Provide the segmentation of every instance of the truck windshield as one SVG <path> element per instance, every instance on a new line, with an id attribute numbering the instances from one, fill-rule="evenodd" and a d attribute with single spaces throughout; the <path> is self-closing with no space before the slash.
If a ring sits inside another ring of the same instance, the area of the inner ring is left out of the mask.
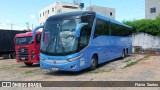
<path id="1" fill-rule="evenodd" d="M 29 37 L 26 37 L 16 38 L 16 45 L 22 45 L 33 44 L 34 43 L 34 39 L 31 37 L 33 36 Z"/>
<path id="2" fill-rule="evenodd" d="M 58 20 L 46 21 L 46 23 L 44 27 L 44 30 L 42 34 L 41 45 L 41 51 L 48 53 L 55 54 L 63 54 L 67 53 L 74 52 L 78 49 L 78 40 L 74 35 L 76 28 L 77 24 L 81 23 L 80 22 L 80 19 L 65 19 L 61 20 Z"/>

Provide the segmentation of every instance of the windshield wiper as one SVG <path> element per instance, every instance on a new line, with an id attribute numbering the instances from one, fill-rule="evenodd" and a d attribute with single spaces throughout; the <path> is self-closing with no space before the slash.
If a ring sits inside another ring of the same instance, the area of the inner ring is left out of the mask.
<path id="1" fill-rule="evenodd" d="M 60 30 L 59 30 L 56 41 L 56 45 L 55 48 L 56 52 L 60 51 L 60 50 L 64 52 L 64 47 L 61 40 L 60 35 Z"/>
<path id="2" fill-rule="evenodd" d="M 55 36 L 54 38 L 52 38 L 47 47 L 45 52 L 47 53 L 48 49 L 49 48 L 51 44 L 54 40 Z"/>

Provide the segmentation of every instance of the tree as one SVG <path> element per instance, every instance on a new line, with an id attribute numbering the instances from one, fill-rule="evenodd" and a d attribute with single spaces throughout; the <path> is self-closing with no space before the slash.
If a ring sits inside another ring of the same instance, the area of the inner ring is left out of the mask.
<path id="1" fill-rule="evenodd" d="M 135 33 L 138 32 L 142 32 L 150 34 L 156 36 L 160 36 L 160 17 L 158 17 L 154 20 L 148 19 L 144 19 L 133 21 L 124 21 L 123 23 L 128 25 L 132 27 L 133 28 L 133 32 Z"/>

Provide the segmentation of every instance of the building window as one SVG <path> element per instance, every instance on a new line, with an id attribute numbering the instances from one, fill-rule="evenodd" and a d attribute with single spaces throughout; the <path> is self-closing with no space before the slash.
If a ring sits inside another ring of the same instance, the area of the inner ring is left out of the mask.
<path id="1" fill-rule="evenodd" d="M 43 11 L 43 15 L 44 17 L 44 13 Z"/>
<path id="2" fill-rule="evenodd" d="M 54 8 L 52 8 L 52 12 L 54 12 Z"/>
<path id="3" fill-rule="evenodd" d="M 57 13 L 62 13 L 62 11 L 63 10 L 59 9 L 58 8 Z"/>
<path id="4" fill-rule="evenodd" d="M 111 11 L 110 14 L 111 17 L 113 15 Z"/>
<path id="5" fill-rule="evenodd" d="M 150 13 L 156 13 L 156 8 L 154 7 L 152 8 L 150 8 Z"/>
<path id="6" fill-rule="evenodd" d="M 40 16 L 41 18 L 41 13 Z"/>
<path id="7" fill-rule="evenodd" d="M 49 15 L 49 11 L 48 9 L 48 13 Z"/>

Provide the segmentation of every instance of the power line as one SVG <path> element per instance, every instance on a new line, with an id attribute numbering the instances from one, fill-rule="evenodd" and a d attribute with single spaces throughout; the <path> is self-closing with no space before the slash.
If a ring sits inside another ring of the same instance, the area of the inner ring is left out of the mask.
<path id="1" fill-rule="evenodd" d="M 137 2 L 139 3 L 135 3 L 128 6 L 132 6 L 136 7 L 136 5 L 139 6 L 143 6 L 140 4 L 146 4 L 143 2 Z M 120 9 L 126 9 L 126 7 L 119 7 L 121 8 L 117 8 Z M 134 7 L 129 7 L 132 8 Z M 127 5 L 128 5 L 128 4 L 127 3 Z"/>
<path id="2" fill-rule="evenodd" d="M 140 8 L 138 9 L 143 8 L 145 7 L 141 5 L 137 6 L 131 7 L 130 8 L 120 9 L 119 8 L 116 10 L 121 10 L 125 11 L 133 9 L 135 9 Z"/>
<path id="3" fill-rule="evenodd" d="M 38 26 L 38 24 L 31 24 L 31 28 L 30 25 L 30 23 L 29 22 L 25 23 L 10 23 L 4 22 L 0 22 L 0 28 L 3 29 L 16 30 L 24 30 L 33 29 L 35 27 L 33 26 Z"/>

